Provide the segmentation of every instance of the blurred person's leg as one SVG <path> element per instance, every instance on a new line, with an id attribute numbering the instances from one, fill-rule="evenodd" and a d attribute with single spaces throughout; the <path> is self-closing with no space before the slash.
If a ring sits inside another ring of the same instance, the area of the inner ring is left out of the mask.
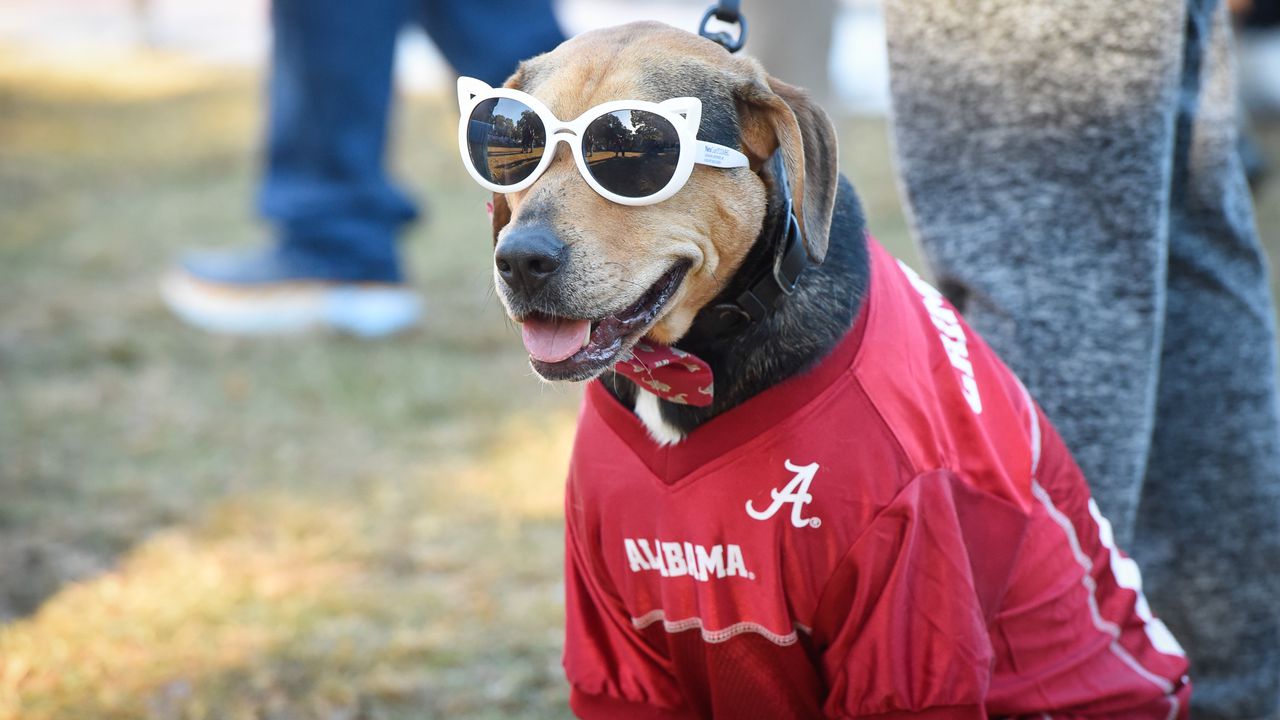
<path id="1" fill-rule="evenodd" d="M 498 84 L 526 57 L 548 50 L 564 39 L 547 0 L 486 2 L 387 0 L 353 3 L 342 0 L 276 0 L 271 7 L 274 33 L 266 171 L 260 195 L 261 212 L 276 226 L 275 242 L 265 248 L 192 254 L 183 261 L 183 270 L 165 279 L 165 299 L 184 319 L 209 329 L 233 332 L 281 332 L 324 324 L 371 337 L 391 333 L 415 323 L 420 313 L 420 297 L 404 284 L 397 246 L 398 231 L 417 214 L 413 204 L 388 179 L 384 164 L 396 40 L 401 27 L 418 13 L 442 51 L 457 70 Z"/>
<path id="2" fill-rule="evenodd" d="M 414 323 L 420 314 L 420 298 L 404 284 L 397 249 L 397 230 L 417 214 L 413 204 L 389 181 L 383 166 L 396 39 L 410 12 L 409 0 L 373 0 L 356 4 L 342 0 L 274 0 L 270 9 L 273 31 L 265 171 L 259 195 L 261 212 L 273 225 L 273 241 L 262 247 L 189 253 L 162 286 L 166 300 L 179 315 L 196 325 L 216 331 L 252 333 L 285 332 L 326 325 L 365 335 L 384 335 Z"/>
<path id="3" fill-rule="evenodd" d="M 1150 599 L 1193 657 L 1197 718 L 1276 718 L 1280 712 L 1280 423 L 1278 419 L 1274 314 L 1264 251 L 1256 234 L 1250 194 L 1237 149 L 1236 103 L 1229 26 L 1226 13 L 1198 7 L 1189 21 L 1182 101 L 1176 119 L 1169 231 L 1168 286 L 1154 434 L 1132 550 L 1146 572 Z"/>
<path id="4" fill-rule="evenodd" d="M 819 104 L 831 108 L 833 96 L 829 73 L 832 38 L 836 23 L 838 6 L 837 0 L 790 0 L 784 3 L 773 0 L 745 0 L 742 10 L 749 20 L 746 52 L 758 58 L 770 74 L 786 82 L 805 88 Z"/>
<path id="5" fill-rule="evenodd" d="M 470 0 L 420 0 L 420 20 L 431 39 L 458 74 L 478 78 L 494 86 L 500 85 L 513 72 L 520 61 L 554 48 L 566 39 L 553 13 L 551 0 L 487 0 L 481 3 Z"/>
<path id="6" fill-rule="evenodd" d="M 914 224 L 941 286 L 1028 385 L 1069 442 L 1123 544 L 1142 560 L 1155 609 L 1185 643 L 1193 660 L 1195 717 L 1275 717 L 1280 664 L 1277 630 L 1277 520 L 1280 516 L 1273 328 L 1262 263 L 1235 154 L 1218 155 L 1222 138 L 1234 136 L 1230 97 L 1222 98 L 1219 46 L 1205 55 L 1204 33 L 1216 3 L 1184 0 L 1062 3 L 998 1 L 972 5 L 933 0 L 889 0 L 887 12 L 897 151 Z M 1140 501 L 1143 513 L 1136 545 L 1133 541 Z"/>
<path id="7" fill-rule="evenodd" d="M 1163 312 L 1174 113 L 1181 83 L 1185 0 L 1085 0 L 1067 5 L 1046 0 L 995 0 L 978 4 L 931 0 L 888 0 L 886 10 L 896 150 L 911 219 L 939 285 L 1029 387 L 1069 444 L 1124 547 L 1130 539 L 1152 432 Z"/>
<path id="8" fill-rule="evenodd" d="M 416 215 L 413 205 L 388 179 L 384 163 L 395 51 L 399 31 L 409 19 L 410 6 L 406 0 L 375 0 L 353 3 L 348 0 L 272 0 L 273 41 L 266 171 L 260 195 L 261 212 L 277 226 L 283 250 L 316 277 L 333 280 L 398 282 L 402 278 L 396 245 L 397 230 Z"/>

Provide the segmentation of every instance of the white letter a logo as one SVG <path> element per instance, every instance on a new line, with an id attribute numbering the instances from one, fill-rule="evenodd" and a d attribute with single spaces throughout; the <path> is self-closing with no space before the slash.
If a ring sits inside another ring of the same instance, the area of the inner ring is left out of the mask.
<path id="1" fill-rule="evenodd" d="M 809 492 L 809 487 L 819 468 L 819 464 L 815 462 L 804 466 L 793 465 L 790 460 L 785 460 L 785 468 L 796 475 L 781 491 L 775 489 L 771 490 L 772 504 L 763 511 L 757 511 L 749 499 L 746 504 L 746 511 L 753 519 L 766 520 L 774 516 L 785 503 L 792 503 L 791 523 L 794 527 L 801 528 L 806 526 L 816 528 L 821 525 L 820 519 L 815 517 L 805 518 L 801 516 L 802 507 L 814 498 Z"/>

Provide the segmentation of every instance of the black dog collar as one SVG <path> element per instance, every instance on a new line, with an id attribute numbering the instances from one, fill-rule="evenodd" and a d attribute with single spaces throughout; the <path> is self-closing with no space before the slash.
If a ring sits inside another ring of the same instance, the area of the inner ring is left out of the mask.
<path id="1" fill-rule="evenodd" d="M 776 183 L 782 194 L 781 211 L 784 221 L 772 224 L 782 229 L 768 240 L 772 246 L 773 261 L 762 270 L 748 285 L 747 289 L 730 300 L 713 303 L 701 310 L 695 320 L 695 328 L 712 338 L 740 332 L 752 323 L 762 320 L 771 312 L 781 307 L 794 291 L 804 270 L 811 264 L 800 234 L 799 224 L 793 209 L 793 200 L 783 159 L 779 150 L 771 157 Z"/>

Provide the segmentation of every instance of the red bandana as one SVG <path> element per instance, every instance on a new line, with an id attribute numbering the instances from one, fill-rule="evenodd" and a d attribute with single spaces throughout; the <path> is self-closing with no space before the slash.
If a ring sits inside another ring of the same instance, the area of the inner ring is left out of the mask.
<path id="1" fill-rule="evenodd" d="M 634 381 L 642 388 L 669 402 L 701 407 L 712 404 L 714 388 L 711 368 L 705 361 L 689 353 L 670 347 L 642 341 L 635 346 L 630 357 L 616 363 L 613 369 L 620 374 Z"/>

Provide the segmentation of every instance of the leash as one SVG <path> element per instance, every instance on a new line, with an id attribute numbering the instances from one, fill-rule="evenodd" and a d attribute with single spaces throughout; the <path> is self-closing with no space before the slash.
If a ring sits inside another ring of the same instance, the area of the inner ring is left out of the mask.
<path id="1" fill-rule="evenodd" d="M 740 10 L 740 0 L 721 0 L 716 4 L 712 5 L 703 16 L 699 27 L 698 34 L 719 44 L 731 53 L 735 53 L 742 49 L 746 41 L 747 35 L 747 22 Z M 736 38 L 728 32 L 722 31 L 712 31 L 708 29 L 708 24 L 713 17 L 723 23 L 738 26 L 738 32 Z"/>

